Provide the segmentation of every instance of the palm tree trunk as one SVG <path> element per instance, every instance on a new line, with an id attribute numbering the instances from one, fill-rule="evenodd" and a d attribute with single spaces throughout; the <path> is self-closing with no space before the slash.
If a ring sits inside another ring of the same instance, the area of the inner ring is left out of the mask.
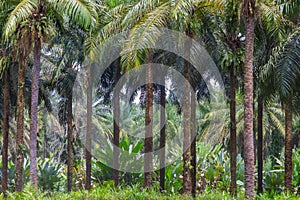
<path id="1" fill-rule="evenodd" d="M 245 196 L 250 199 L 254 199 L 254 154 L 253 131 L 253 60 L 254 38 L 255 16 L 255 0 L 244 0 L 244 4 L 243 6 L 246 25 L 246 44 L 245 55 L 244 78 L 244 147 L 245 169 Z"/>
<path id="2" fill-rule="evenodd" d="M 165 153 L 166 135 L 166 127 L 165 123 L 166 117 L 165 111 L 166 101 L 166 95 L 165 88 L 163 85 L 159 88 L 161 88 L 160 99 L 161 108 L 160 109 L 160 124 L 161 128 L 160 133 L 160 190 L 161 192 L 165 190 Z M 165 79 L 164 76 L 163 79 Z"/>
<path id="3" fill-rule="evenodd" d="M 17 124 L 16 145 L 16 159 L 15 163 L 16 169 L 16 181 L 15 190 L 16 192 L 20 192 L 22 191 L 23 181 L 22 176 L 23 170 L 24 154 L 23 156 L 24 146 L 24 120 L 25 98 L 25 80 L 26 62 L 26 58 L 23 52 L 21 52 L 20 58 L 18 72 L 18 88 L 17 97 L 18 95 L 17 104 Z"/>
<path id="4" fill-rule="evenodd" d="M 152 128 L 153 108 L 153 79 L 152 68 L 151 64 L 153 61 L 153 53 L 151 50 L 148 55 L 148 64 L 146 73 L 146 82 L 147 80 L 146 87 L 146 116 L 145 123 L 146 129 L 144 142 L 145 144 L 144 151 L 145 149 L 144 164 L 144 185 L 147 189 L 148 188 L 152 185 L 152 181 L 153 161 L 153 132 Z"/>
<path id="5" fill-rule="evenodd" d="M 191 148 L 190 144 L 191 140 L 191 126 L 190 122 L 191 116 L 191 105 L 190 100 L 191 102 L 190 93 L 190 77 L 189 62 L 185 60 L 184 63 L 184 76 L 185 80 L 184 85 L 184 92 L 183 113 L 183 135 L 184 133 L 183 140 L 183 192 L 186 194 L 191 194 L 192 187 L 191 178 L 191 170 L 190 166 L 191 158 Z M 186 58 L 190 57 L 190 50 L 191 44 L 188 43 L 190 42 L 186 42 L 185 47 Z M 189 36 L 191 35 L 190 29 L 187 29 L 186 33 L 188 37 Z"/>
<path id="6" fill-rule="evenodd" d="M 34 186 L 34 187 L 38 188 L 37 166 L 37 123 L 38 107 L 39 85 L 40 64 L 41 52 L 41 42 L 37 32 L 35 34 L 34 59 L 34 65 L 32 71 L 32 83 L 31 104 L 31 111 L 30 132 L 30 180 Z"/>
<path id="7" fill-rule="evenodd" d="M 47 145 L 47 137 L 46 132 L 47 134 L 47 129 L 46 122 L 47 124 L 46 113 L 48 111 L 43 111 L 43 118 L 42 116 L 43 124 L 43 130 L 44 134 L 43 135 L 43 157 L 45 160 L 48 156 Z"/>
<path id="8" fill-rule="evenodd" d="M 41 54 L 41 39 L 38 32 L 38 28 L 36 27 L 34 39 L 34 65 L 32 71 L 32 80 L 31 107 L 31 111 L 30 132 L 30 180 L 36 189 L 38 186 L 37 165 L 37 128 L 38 108 L 39 86 L 39 80 L 40 68 L 41 62 L 40 64 Z M 36 20 L 40 20 L 40 14 L 44 14 L 44 4 L 43 0 L 38 0 L 38 9 L 37 11 L 38 15 L 36 16 Z"/>
<path id="9" fill-rule="evenodd" d="M 262 193 L 263 191 L 263 184 L 262 186 L 263 180 L 263 99 L 261 94 L 259 94 L 258 99 L 258 124 L 257 122 L 258 128 L 258 135 L 257 150 L 258 168 L 258 188 L 257 190 L 258 194 Z"/>
<path id="10" fill-rule="evenodd" d="M 191 165 L 192 169 L 191 169 L 192 187 L 192 194 L 194 198 L 196 195 L 196 161 L 197 157 L 196 150 L 196 135 L 197 137 L 196 130 L 197 132 L 196 125 L 196 95 L 193 90 L 192 92 L 191 90 Z"/>
<path id="11" fill-rule="evenodd" d="M 115 89 L 113 99 L 113 104 L 114 104 L 113 108 L 114 122 L 113 143 L 114 144 L 113 149 L 114 158 L 113 163 L 113 173 L 112 178 L 116 187 L 117 186 L 119 185 L 119 145 L 120 131 L 119 127 L 120 109 L 120 103 L 119 92 L 121 91 L 116 91 L 116 87 Z M 116 63 L 118 64 L 115 77 L 115 87 L 120 77 L 120 68 L 121 70 L 120 62 Z"/>
<path id="12" fill-rule="evenodd" d="M 67 186 L 68 192 L 71 192 L 72 190 L 72 183 L 73 165 L 73 145 L 72 147 L 73 139 L 73 131 L 72 116 L 73 118 L 72 109 L 72 100 L 73 98 L 72 91 L 69 92 L 67 103 L 67 151 L 68 155 L 67 164 Z M 72 66 L 69 62 L 68 66 L 70 68 L 72 68 Z"/>
<path id="13" fill-rule="evenodd" d="M 4 87 L 3 106 L 3 138 L 2 157 L 2 191 L 5 196 L 6 194 L 7 188 L 7 184 L 8 156 L 8 145 L 9 125 L 9 113 L 10 91 L 10 69 L 6 69 L 4 77 L 5 77 L 4 82 Z"/>
<path id="14" fill-rule="evenodd" d="M 235 73 L 234 66 L 233 63 L 230 67 L 230 171 L 231 175 L 230 186 L 230 193 L 235 196 L 237 191 L 235 190 L 237 189 L 236 182 L 236 159 L 237 155 L 236 140 L 236 78 Z"/>
<path id="15" fill-rule="evenodd" d="M 284 178 L 285 186 L 286 190 L 291 191 L 292 191 L 292 170 L 293 172 L 292 165 L 292 104 L 291 100 L 286 100 L 288 101 L 285 106 L 285 133 L 286 131 L 285 140 L 285 180 Z"/>
<path id="16" fill-rule="evenodd" d="M 87 124 L 86 143 L 85 153 L 86 159 L 86 179 L 85 188 L 86 190 L 90 190 L 91 188 L 91 157 L 92 159 L 91 150 L 91 143 L 92 125 L 92 86 L 91 71 L 91 67 L 89 64 L 87 67 L 87 76 L 88 80 L 87 93 Z"/>

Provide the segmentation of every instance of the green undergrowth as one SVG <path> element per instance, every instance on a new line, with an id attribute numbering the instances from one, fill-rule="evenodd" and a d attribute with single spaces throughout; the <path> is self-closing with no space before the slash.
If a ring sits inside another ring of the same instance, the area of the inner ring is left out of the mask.
<path id="1" fill-rule="evenodd" d="M 154 189 L 147 190 L 143 189 L 141 185 L 137 185 L 130 187 L 126 187 L 114 188 L 109 186 L 105 187 L 98 186 L 90 191 L 81 190 L 83 191 L 75 191 L 70 193 L 64 192 L 38 192 L 29 185 L 27 185 L 24 189 L 22 193 L 7 193 L 7 199 L 18 200 L 38 200 L 42 199 L 57 200 L 68 200 L 72 199 L 79 200 L 94 200 L 98 199 L 103 200 L 146 200 L 172 200 L 193 199 L 192 197 L 179 194 L 175 194 L 161 193 Z M 222 192 L 215 190 L 202 194 L 198 194 L 195 199 L 200 200 L 228 200 L 235 199 L 237 200 L 244 199 L 244 195 L 243 192 L 239 192 L 236 198 L 234 198 L 227 193 Z M 260 200 L 270 199 L 277 200 L 295 200 L 300 199 L 300 196 L 293 196 L 281 194 L 275 194 L 271 196 L 267 193 L 254 198 Z M 1 199 L 3 199 L 3 194 L 1 194 Z"/>

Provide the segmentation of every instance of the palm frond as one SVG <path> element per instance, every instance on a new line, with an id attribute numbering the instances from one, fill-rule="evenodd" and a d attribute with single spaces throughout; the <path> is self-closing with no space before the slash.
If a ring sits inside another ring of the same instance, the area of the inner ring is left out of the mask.
<path id="1" fill-rule="evenodd" d="M 260 73 L 260 77 L 262 78 L 264 86 L 269 87 L 266 91 L 270 92 L 270 88 L 272 90 L 269 96 L 276 92 L 278 95 L 278 93 L 283 97 L 291 94 L 296 88 L 296 84 L 297 80 L 300 76 L 300 43 L 300 29 L 298 28 L 286 41 L 272 51 L 271 56 L 268 62 L 262 69 Z"/>
<path id="2" fill-rule="evenodd" d="M 275 80 L 276 85 L 278 85 L 278 88 L 283 95 L 291 94 L 293 90 L 296 85 L 296 81 L 300 74 L 300 67 L 299 69 L 300 63 L 300 29 L 298 29 L 295 33 L 290 36 L 286 42 L 283 47 L 276 65 L 276 69 L 275 73 L 277 78 Z"/>
<path id="3" fill-rule="evenodd" d="M 286 21 L 280 10 L 280 7 L 273 1 L 261 1 L 259 6 L 260 12 L 260 18 L 262 22 L 266 28 L 270 36 L 276 36 L 282 39 L 285 37 L 286 27 L 285 25 L 289 23 L 288 22 L 287 19 Z"/>
<path id="4" fill-rule="evenodd" d="M 194 8 L 193 6 L 193 2 L 190 0 L 171 0 L 172 16 L 175 20 L 177 20 L 182 16 L 189 16 L 192 12 Z"/>
<path id="5" fill-rule="evenodd" d="M 129 65 L 132 63 L 136 63 L 134 67 L 138 67 L 139 63 L 140 63 L 141 59 L 139 54 L 141 49 L 145 49 L 152 45 L 153 47 L 161 34 L 161 29 L 159 28 L 166 26 L 167 21 L 169 13 L 169 7 L 167 2 L 155 8 L 152 12 L 151 10 L 142 20 L 133 27 L 129 35 L 128 43 L 126 41 L 125 48 L 122 54 L 126 55 L 123 62 L 127 63 Z"/>
<path id="6" fill-rule="evenodd" d="M 138 3 L 131 7 L 129 11 L 124 18 L 122 24 L 125 27 L 133 27 L 139 20 L 143 18 L 144 15 L 155 8 L 155 5 L 160 1 L 156 0 L 142 0 L 138 2 Z"/>
<path id="7" fill-rule="evenodd" d="M 102 48 L 103 43 L 109 38 L 115 35 L 123 30 L 122 27 L 122 23 L 124 16 L 127 11 L 127 6 L 125 6 L 121 4 L 121 5 L 115 7 L 111 9 L 107 12 L 105 14 L 103 17 L 104 25 L 95 27 L 86 40 L 84 45 L 85 47 L 85 51 L 87 55 L 90 60 L 94 60 L 95 59 L 95 55 L 99 55 Z"/>
<path id="8" fill-rule="evenodd" d="M 50 5 L 51 5 L 60 12 L 65 13 L 72 19 L 85 28 L 87 28 L 96 24 L 97 18 L 98 15 L 96 10 L 97 10 L 94 6 L 93 2 L 89 0 L 50 0 Z"/>
<path id="9" fill-rule="evenodd" d="M 4 39 L 7 40 L 9 39 L 11 35 L 15 32 L 17 28 L 20 23 L 21 22 L 29 18 L 29 17 L 36 9 L 36 1 L 32 0 L 22 0 L 14 9 L 9 16 L 4 29 Z"/>
<path id="10" fill-rule="evenodd" d="M 285 127 L 281 119 L 277 117 L 275 113 L 274 113 L 270 110 L 269 109 L 268 113 L 270 117 L 270 119 L 275 126 L 277 127 L 281 134 L 285 134 Z"/>

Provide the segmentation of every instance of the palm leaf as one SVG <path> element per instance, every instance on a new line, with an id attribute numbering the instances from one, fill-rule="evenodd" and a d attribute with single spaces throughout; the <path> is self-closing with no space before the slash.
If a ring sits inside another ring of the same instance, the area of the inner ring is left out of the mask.
<path id="1" fill-rule="evenodd" d="M 138 2 L 138 3 L 131 7 L 129 11 L 124 18 L 122 24 L 125 27 L 132 27 L 146 14 L 150 11 L 154 9 L 156 4 L 160 1 L 156 0 L 142 0 Z"/>
<path id="2" fill-rule="evenodd" d="M 19 24 L 23 21 L 29 18 L 29 17 L 36 9 L 36 1 L 32 0 L 22 0 L 14 9 L 11 13 L 6 23 L 4 30 L 4 39 L 7 40 L 9 39 L 11 35 L 15 32 Z"/>
<path id="3" fill-rule="evenodd" d="M 97 16 L 96 8 L 95 7 L 93 2 L 89 0 L 50 0 L 49 3 L 56 9 L 61 13 L 65 13 L 72 19 L 85 28 L 88 28 L 96 24 Z"/>
<path id="4" fill-rule="evenodd" d="M 276 77 L 275 82 L 279 89 L 281 94 L 284 95 L 291 94 L 296 85 L 296 81 L 300 74 L 300 67 L 299 69 L 300 63 L 300 29 L 299 29 L 293 34 L 292 34 L 284 45 L 277 61 L 275 74 L 277 74 Z"/>
<path id="5" fill-rule="evenodd" d="M 141 60 L 140 53 L 141 49 L 145 49 L 150 46 L 154 46 L 159 37 L 161 33 L 160 28 L 166 26 L 167 20 L 169 13 L 169 8 L 168 3 L 165 3 L 157 7 L 146 15 L 142 20 L 133 27 L 129 35 L 128 43 L 126 41 L 125 47 L 122 54 L 129 54 L 125 58 L 123 62 L 127 63 L 127 67 L 131 65 L 131 63 L 134 63 L 137 68 Z"/>

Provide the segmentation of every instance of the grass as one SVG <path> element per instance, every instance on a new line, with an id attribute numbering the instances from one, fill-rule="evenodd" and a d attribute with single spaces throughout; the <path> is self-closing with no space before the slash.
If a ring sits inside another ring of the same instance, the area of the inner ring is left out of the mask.
<path id="1" fill-rule="evenodd" d="M 42 199 L 49 200 L 68 200 L 72 199 L 79 200 L 93 200 L 97 199 L 104 200 L 161 200 L 185 200 L 194 199 L 191 197 L 178 194 L 174 194 L 160 193 L 153 189 L 151 189 L 148 191 L 137 185 L 130 187 L 123 188 L 101 187 L 97 187 L 93 189 L 89 192 L 84 190 L 82 191 L 75 191 L 70 193 L 64 192 L 38 192 L 29 185 L 25 187 L 22 193 L 8 193 L 7 199 L 18 200 L 38 200 Z M 214 191 L 208 192 L 202 195 L 199 194 L 195 199 L 200 200 L 229 200 L 233 199 L 240 200 L 244 199 L 244 195 L 243 192 L 239 192 L 236 198 L 234 198 L 227 193 L 222 192 L 215 190 Z M 300 196 L 291 196 L 282 194 L 278 195 L 269 196 L 266 192 L 263 196 L 257 196 L 256 199 L 261 200 L 271 199 L 274 200 L 296 200 L 300 199 Z M 3 194 L 1 194 L 2 199 L 3 199 Z"/>

